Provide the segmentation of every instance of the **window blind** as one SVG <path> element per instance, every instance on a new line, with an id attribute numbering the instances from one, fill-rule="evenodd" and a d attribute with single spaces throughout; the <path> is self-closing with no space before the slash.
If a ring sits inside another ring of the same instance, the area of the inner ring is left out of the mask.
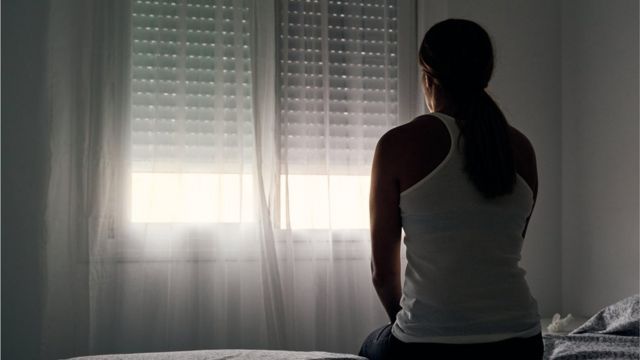
<path id="1" fill-rule="evenodd" d="M 253 138 L 251 116 L 251 77 L 249 5 L 247 0 L 166 0 L 152 1 L 138 0 L 133 3 L 132 96 L 132 158 L 134 172 L 180 172 L 239 173 L 252 155 Z"/>
<path id="2" fill-rule="evenodd" d="M 281 59 L 280 63 L 281 155 L 290 172 L 368 174 L 375 146 L 380 136 L 398 122 L 398 60 L 396 0 L 339 1 L 335 0 L 283 0 L 281 4 Z"/>

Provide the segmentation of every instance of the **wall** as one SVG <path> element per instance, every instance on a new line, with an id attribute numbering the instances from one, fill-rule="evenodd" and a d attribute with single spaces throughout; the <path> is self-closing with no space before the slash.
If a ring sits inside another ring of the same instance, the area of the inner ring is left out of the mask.
<path id="1" fill-rule="evenodd" d="M 638 52 L 639 6 L 637 0 L 565 0 L 562 4 L 562 203 L 563 244 L 562 253 L 562 311 L 588 317 L 602 307 L 639 291 L 638 173 L 639 91 Z"/>
<path id="2" fill-rule="evenodd" d="M 2 3 L 2 184 L 2 300 L 2 359 L 38 359 L 40 339 L 42 268 L 45 190 L 48 171 L 46 166 L 48 145 L 44 100 L 45 62 L 45 44 L 47 5 L 45 0 L 15 0 Z"/>
<path id="3" fill-rule="evenodd" d="M 539 191 L 537 201 L 524 244 L 521 265 L 527 272 L 527 278 L 533 295 L 538 301 L 540 313 L 543 317 L 549 317 L 560 310 L 561 302 L 561 221 L 561 195 L 560 158 L 561 146 L 560 119 L 561 109 L 560 86 L 560 8 L 556 0 L 527 1 L 519 0 L 446 0 L 446 17 L 468 19 L 478 22 L 490 33 L 496 49 L 496 63 L 494 76 L 489 86 L 489 91 L 501 107 L 511 124 L 522 131 L 531 140 L 536 152 L 539 177 Z M 440 11 L 443 6 L 434 6 Z"/>

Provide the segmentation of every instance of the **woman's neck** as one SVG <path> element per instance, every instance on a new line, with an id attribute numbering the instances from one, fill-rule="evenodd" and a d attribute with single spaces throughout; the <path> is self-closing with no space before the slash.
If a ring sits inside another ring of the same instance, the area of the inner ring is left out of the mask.
<path id="1" fill-rule="evenodd" d="M 445 114 L 450 116 L 455 117 L 456 111 L 456 105 L 449 101 L 438 101 L 433 104 L 433 112 L 436 112 Z"/>
<path id="2" fill-rule="evenodd" d="M 437 90 L 431 104 L 434 112 L 442 113 L 450 116 L 455 118 L 464 106 L 461 101 L 452 97 L 446 93 L 441 90 Z"/>

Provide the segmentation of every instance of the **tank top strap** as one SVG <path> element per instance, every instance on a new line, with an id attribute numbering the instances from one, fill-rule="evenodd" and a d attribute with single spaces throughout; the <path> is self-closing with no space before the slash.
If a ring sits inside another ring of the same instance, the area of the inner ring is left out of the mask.
<path id="1" fill-rule="evenodd" d="M 432 115 L 438 118 L 444 123 L 448 130 L 451 136 L 452 140 L 457 139 L 459 133 L 459 129 L 456 120 L 452 117 L 446 114 L 438 112 L 433 112 L 429 115 Z"/>

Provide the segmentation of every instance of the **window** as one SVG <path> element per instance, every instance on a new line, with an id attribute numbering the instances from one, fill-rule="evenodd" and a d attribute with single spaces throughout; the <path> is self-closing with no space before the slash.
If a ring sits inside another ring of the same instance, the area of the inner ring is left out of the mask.
<path id="1" fill-rule="evenodd" d="M 254 162 L 254 127 L 252 123 L 251 16 L 250 2 L 242 0 L 136 1 L 133 7 L 132 112 L 132 221 L 139 222 L 192 223 L 252 222 L 252 182 L 250 165 Z M 376 142 L 385 131 L 398 123 L 398 29 L 396 0 L 341 1 L 329 0 L 278 0 L 279 16 L 275 28 L 279 35 L 277 79 L 279 83 L 279 140 L 281 172 L 280 205 L 280 228 L 340 229 L 367 228 L 370 165 Z"/>
<path id="2" fill-rule="evenodd" d="M 253 137 L 251 91 L 251 75 L 249 9 L 248 1 L 240 0 L 209 1 L 205 0 L 173 1 L 152 1 L 136 0 L 133 6 L 132 89 L 132 221 L 137 222 L 237 222 L 250 220 L 251 182 L 248 168 L 253 160 Z"/>
<path id="3" fill-rule="evenodd" d="M 368 228 L 368 202 L 370 166 L 375 145 L 382 134 L 397 122 L 398 113 L 397 80 L 398 79 L 396 0 L 351 1 L 283 0 L 281 8 L 280 21 L 281 57 L 280 62 L 281 156 L 287 175 L 282 181 L 281 203 L 288 203 L 290 207 L 281 209 L 281 218 L 289 220 L 288 228 Z M 303 205 L 313 203 L 313 208 Z"/>

